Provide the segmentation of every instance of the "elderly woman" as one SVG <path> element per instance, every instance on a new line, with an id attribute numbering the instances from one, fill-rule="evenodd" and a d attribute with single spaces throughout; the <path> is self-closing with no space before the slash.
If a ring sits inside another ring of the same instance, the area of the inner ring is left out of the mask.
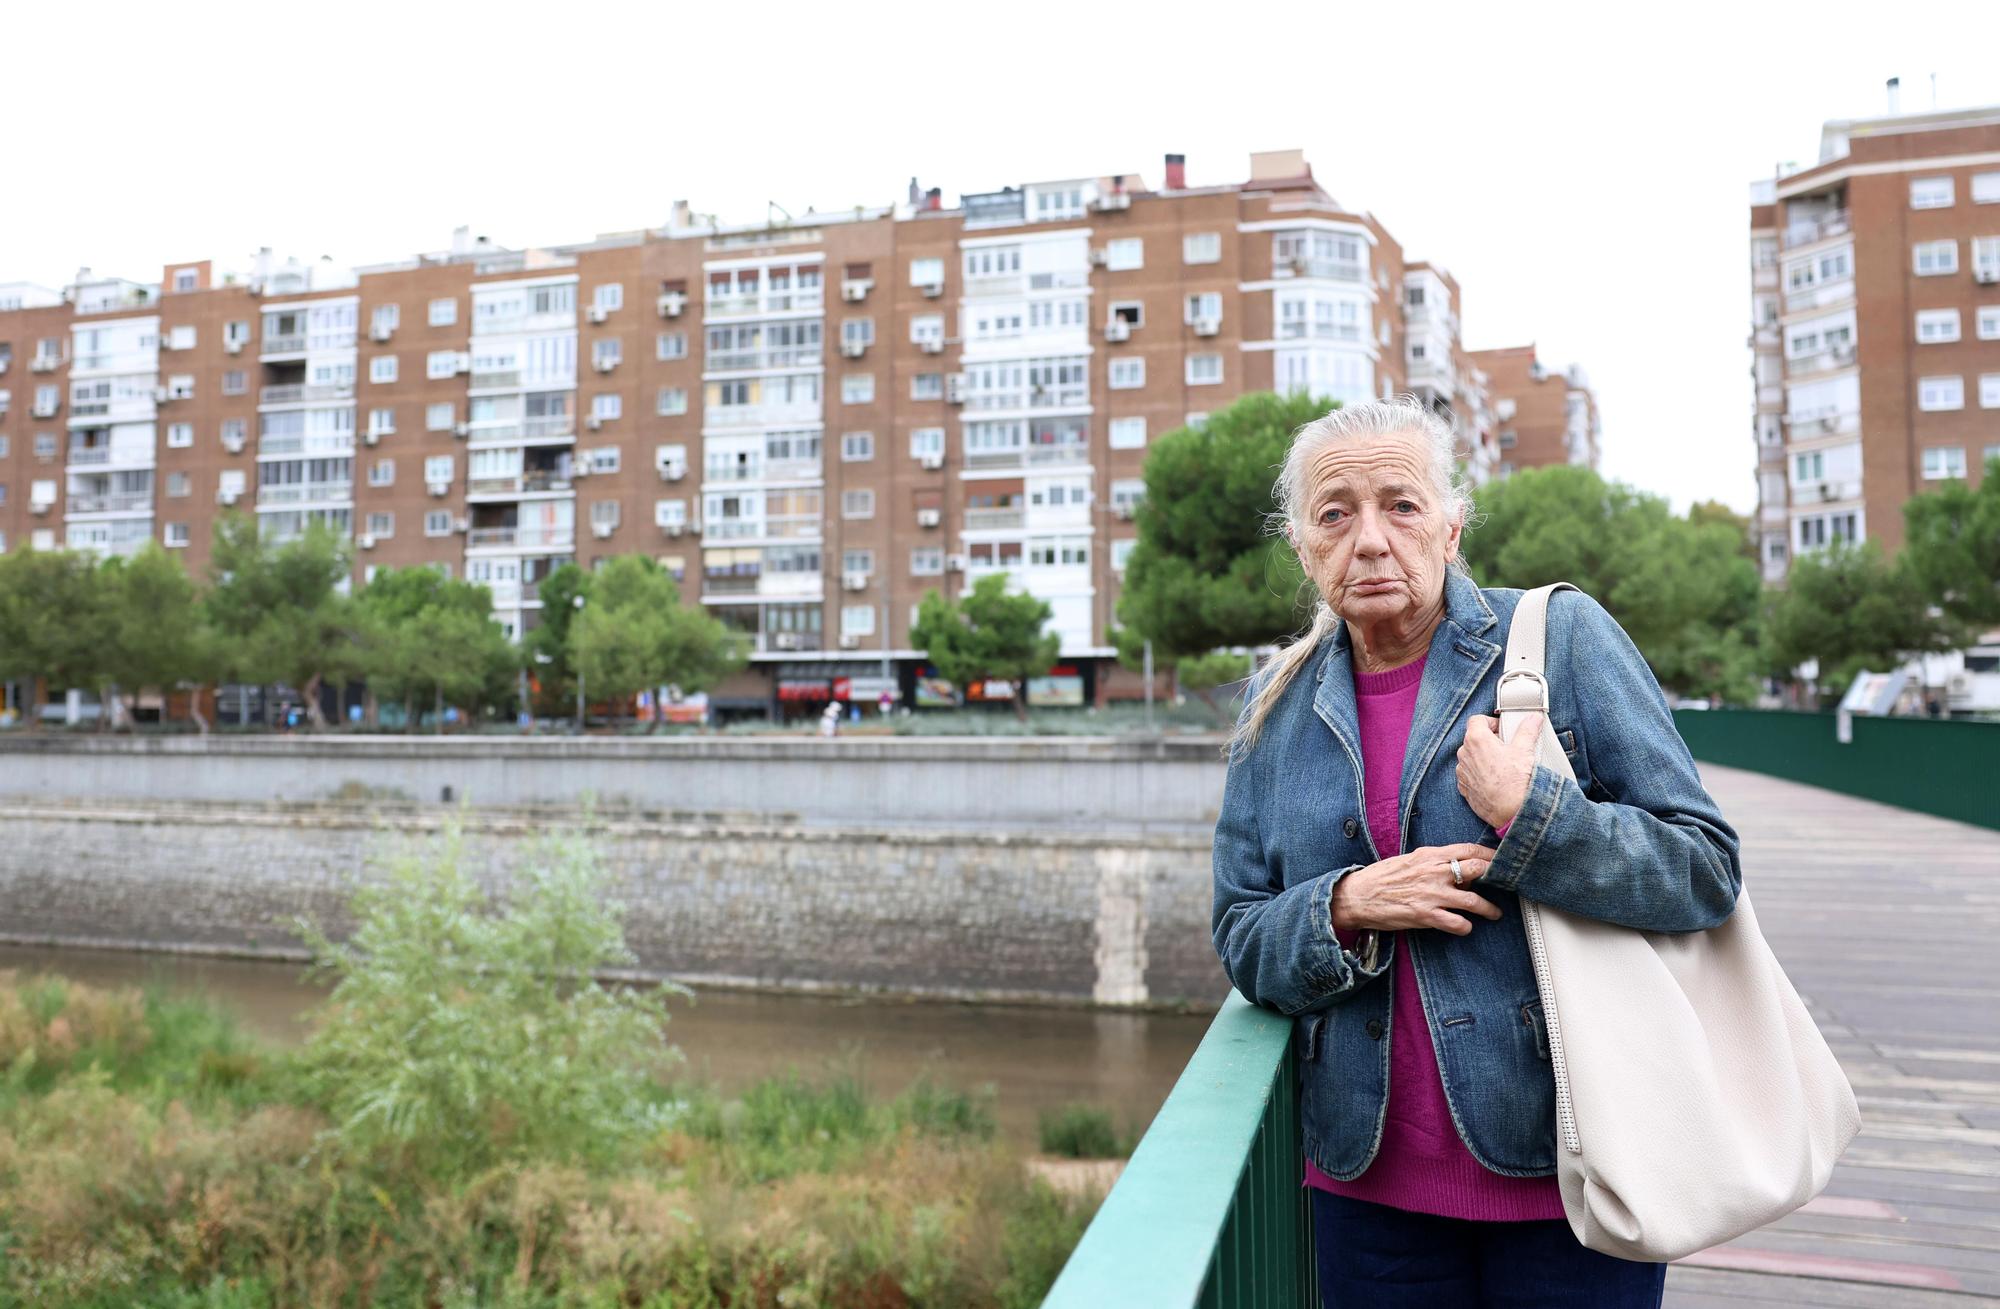
<path id="1" fill-rule="evenodd" d="M 1295 1017 L 1306 1161 L 1322 1294 L 1326 1307 L 1659 1306 L 1665 1265 L 1624 1261 L 1583 1247 L 1567 1226 L 1555 1176 L 1554 1088 L 1543 1017 L 1516 897 L 1632 928 L 1669 932 L 1707 929 L 1730 916 L 1741 883 L 1736 836 L 1704 789 L 1649 668 L 1619 625 L 1590 597 L 1558 591 L 1546 616 L 1551 712 L 1503 744 L 1491 711 L 1518 590 L 1476 587 L 1457 557 L 1469 503 L 1455 477 L 1453 432 L 1418 404 L 1385 401 L 1336 410 L 1296 433 L 1276 487 L 1287 539 L 1319 594 L 1311 628 L 1259 672 L 1235 734 L 1214 845 L 1214 942 L 1230 981 L 1249 1000 Z M 1532 739 L 1553 731 L 1575 769 L 1574 782 L 1534 763 Z"/>

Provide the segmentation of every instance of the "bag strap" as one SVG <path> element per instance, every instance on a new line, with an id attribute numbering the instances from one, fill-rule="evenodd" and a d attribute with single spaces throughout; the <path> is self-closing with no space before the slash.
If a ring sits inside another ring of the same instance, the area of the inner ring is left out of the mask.
<path id="1" fill-rule="evenodd" d="M 1558 590 L 1578 590 L 1573 585 L 1559 582 L 1525 591 L 1512 616 L 1503 670 L 1496 693 L 1496 713 L 1499 718 L 1501 739 L 1510 739 L 1529 713 L 1549 713 L 1550 701 L 1545 666 L 1547 609 L 1552 594 Z"/>

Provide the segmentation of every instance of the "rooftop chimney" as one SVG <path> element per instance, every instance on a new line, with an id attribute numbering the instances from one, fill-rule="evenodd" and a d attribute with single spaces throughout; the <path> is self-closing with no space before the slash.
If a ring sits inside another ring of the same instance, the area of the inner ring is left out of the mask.
<path id="1" fill-rule="evenodd" d="M 924 208 L 933 211 L 938 211 L 942 209 L 941 193 L 941 187 L 933 187 L 928 190 L 925 197 Z"/>
<path id="2" fill-rule="evenodd" d="M 1185 169 L 1185 155 L 1178 153 L 1167 153 L 1165 157 L 1165 189 L 1169 191 L 1177 191 L 1186 189 Z"/>
<path id="3" fill-rule="evenodd" d="M 908 202 L 913 210 L 923 207 L 923 195 L 916 177 L 912 176 L 909 183 L 908 194 Z"/>
<path id="4" fill-rule="evenodd" d="M 1890 116 L 1894 116 L 1900 113 L 1899 100 L 1900 77 L 1892 77 L 1887 80 L 1886 86 L 1887 96 L 1887 111 Z"/>

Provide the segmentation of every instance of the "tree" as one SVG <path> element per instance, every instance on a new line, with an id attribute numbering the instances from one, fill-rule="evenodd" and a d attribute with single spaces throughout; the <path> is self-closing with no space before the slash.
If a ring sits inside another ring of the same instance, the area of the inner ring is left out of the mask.
<path id="1" fill-rule="evenodd" d="M 1527 588 L 1567 580 L 1599 600 L 1627 631 L 1663 685 L 1677 692 L 1743 702 L 1754 697 L 1758 661 L 1756 637 L 1760 581 L 1741 521 L 1721 506 L 1697 506 L 1686 519 L 1674 516 L 1665 500 L 1604 479 L 1589 469 L 1571 465 L 1526 470 L 1479 488 L 1476 496 L 1477 518 L 1461 540 L 1471 574 L 1483 585 Z"/>
<path id="2" fill-rule="evenodd" d="M 1817 684 L 1823 697 L 1839 698 L 1858 671 L 1897 668 L 1917 654 L 1949 648 L 1955 641 L 1952 625 L 1913 601 L 1913 585 L 1906 572 L 1887 563 L 1878 542 L 1843 543 L 1801 555 L 1792 562 L 1786 587 L 1768 593 L 1763 650 L 1773 672 L 1784 676 L 1806 660 L 1817 660 Z"/>
<path id="3" fill-rule="evenodd" d="M 993 573 L 980 577 L 967 593 L 952 601 L 933 588 L 923 597 L 911 638 L 943 676 L 961 688 L 974 680 L 1001 680 L 1014 685 L 1013 705 L 1018 719 L 1026 721 L 1025 686 L 1027 679 L 1042 675 L 1055 663 L 1060 646 L 1059 636 L 1041 631 L 1053 611 L 1047 602 L 1032 595 L 1008 592 L 1006 573 Z"/>
<path id="4" fill-rule="evenodd" d="M 1980 486 L 1974 490 L 1961 481 L 1950 481 L 1940 489 L 1913 497 L 1905 505 L 1906 541 L 1902 559 L 1920 594 L 1953 621 L 1976 631 L 2000 627 L 2000 457 L 1988 461 Z"/>
<path id="5" fill-rule="evenodd" d="M 1216 651 L 1184 658 L 1175 667 L 1179 687 L 1194 694 L 1209 708 L 1219 725 L 1228 725 L 1229 716 L 1214 695 L 1215 688 L 1247 678 L 1252 672 L 1250 655 Z"/>
<path id="6" fill-rule="evenodd" d="M 81 552 L 18 550 L 0 557 L 0 669 L 37 682 L 27 707 L 30 729 L 40 727 L 41 682 L 53 689 L 102 686 L 105 669 L 105 599 L 103 579 L 92 556 Z"/>
<path id="7" fill-rule="evenodd" d="M 492 617 L 491 594 L 485 586 L 451 579 L 435 568 L 422 566 L 383 570 L 359 593 L 356 606 L 364 620 L 357 626 L 368 653 L 362 670 L 375 697 L 402 700 L 406 724 L 414 726 L 416 693 L 429 689 L 437 715 L 436 730 L 443 731 L 443 705 L 449 701 L 476 711 L 511 694 L 508 685 L 518 665 L 518 652 Z"/>
<path id="8" fill-rule="evenodd" d="M 103 652 L 105 681 L 131 691 L 154 685 L 164 692 L 187 683 L 195 686 L 192 713 L 204 735 L 209 727 L 199 708 L 199 692 L 206 683 L 214 663 L 214 647 L 204 621 L 195 583 L 175 558 L 154 541 L 129 558 L 112 557 L 99 566 L 104 597 Z"/>
<path id="9" fill-rule="evenodd" d="M 542 699 L 561 704 L 574 694 L 575 678 L 569 635 L 576 613 L 575 600 L 580 594 L 588 602 L 594 575 L 570 561 L 554 569 L 538 584 L 537 593 L 542 603 L 541 624 L 524 635 L 521 648 L 523 661 L 539 682 Z"/>
<path id="10" fill-rule="evenodd" d="M 1138 540 L 1129 559 L 1118 607 L 1120 652 L 1151 639 L 1157 663 L 1168 667 L 1221 647 L 1265 645 L 1298 630 L 1309 615 L 1313 597 L 1291 548 L 1268 528 L 1277 509 L 1272 487 L 1295 430 L 1328 411 L 1328 401 L 1255 392 L 1210 415 L 1202 428 L 1179 428 L 1155 440 L 1144 465 L 1145 494 L 1137 509 Z"/>
<path id="11" fill-rule="evenodd" d="M 318 694 L 326 673 L 352 668 L 361 624 L 352 600 L 338 589 L 351 574 L 351 543 L 322 521 L 309 522 L 304 533 L 275 547 L 261 538 L 256 521 L 235 513 L 218 522 L 210 567 L 212 583 L 204 602 L 209 621 L 225 645 L 227 667 L 233 675 L 259 683 L 282 682 L 300 690 L 311 723 L 325 727 Z"/>
<path id="12" fill-rule="evenodd" d="M 570 664 L 581 671 L 587 685 L 617 699 L 644 691 L 654 691 L 652 713 L 654 731 L 665 718 L 658 690 L 670 684 L 686 692 L 704 690 L 743 665 L 746 653 L 739 638 L 706 613 L 682 604 L 676 581 L 648 555 L 615 556 L 592 578 L 588 601 L 568 627 Z"/>

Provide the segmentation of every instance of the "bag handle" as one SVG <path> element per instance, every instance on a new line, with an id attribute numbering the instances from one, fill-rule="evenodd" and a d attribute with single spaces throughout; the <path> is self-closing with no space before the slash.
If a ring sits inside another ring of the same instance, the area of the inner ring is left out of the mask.
<path id="1" fill-rule="evenodd" d="M 1502 741 L 1510 740 L 1530 713 L 1549 714 L 1550 702 L 1545 664 L 1547 608 L 1552 594 L 1559 590 L 1579 590 L 1569 583 L 1559 582 L 1528 590 L 1523 594 L 1513 613 L 1503 669 L 1496 692 L 1496 709 Z"/>

